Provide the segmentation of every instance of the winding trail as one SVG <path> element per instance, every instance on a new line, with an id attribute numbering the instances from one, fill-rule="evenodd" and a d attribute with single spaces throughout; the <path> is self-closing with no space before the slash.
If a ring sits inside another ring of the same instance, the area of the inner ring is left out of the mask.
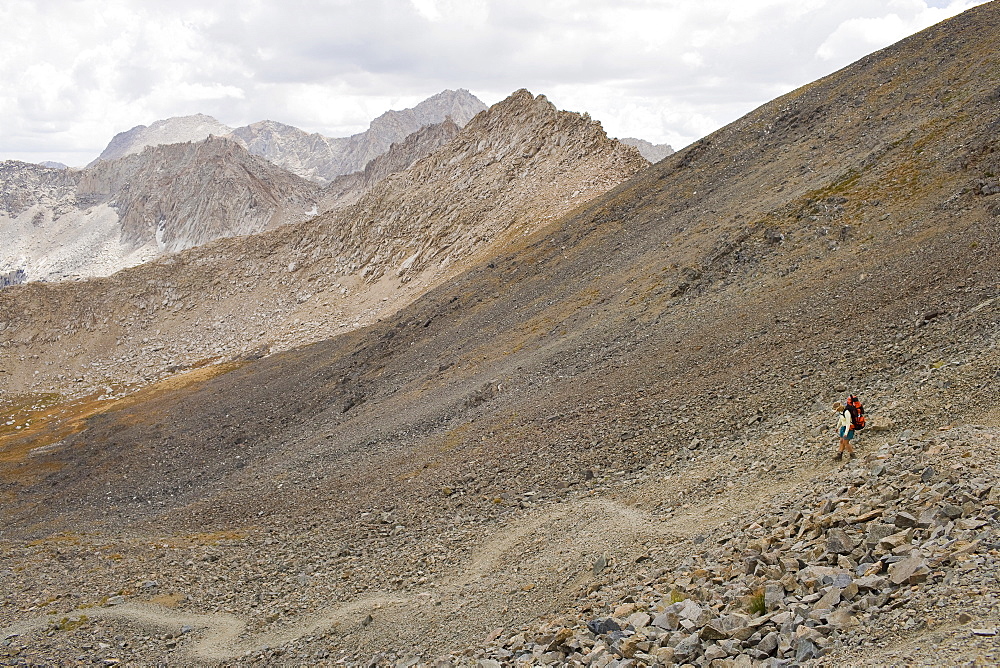
<path id="1" fill-rule="evenodd" d="M 624 497 L 615 498 L 591 496 L 569 500 L 519 518 L 493 531 L 488 539 L 474 549 L 468 561 L 434 586 L 400 595 L 395 592 L 378 592 L 355 600 L 336 602 L 286 627 L 248 634 L 247 621 L 233 614 L 183 612 L 148 603 L 131 602 L 104 608 L 81 608 L 68 613 L 42 616 L 16 623 L 0 631 L 0 640 L 42 631 L 63 618 L 121 620 L 151 631 L 174 632 L 185 626 L 193 628 L 193 641 L 184 648 L 190 661 L 221 662 L 268 648 L 282 646 L 303 637 L 337 628 L 357 628 L 359 618 L 381 610 L 378 616 L 426 630 L 444 623 L 445 616 L 473 603 L 480 604 L 485 592 L 498 593 L 518 577 L 539 583 L 538 590 L 530 593 L 538 610 L 564 599 L 567 582 L 589 578 L 589 556 L 609 552 L 624 558 L 645 552 L 652 537 L 680 542 L 738 513 L 743 509 L 762 502 L 757 496 L 732 491 L 723 497 L 709 497 L 672 518 L 657 517 L 638 506 L 654 507 L 672 492 L 671 479 L 650 477 L 633 485 Z M 391 634 L 399 625 L 391 623 L 378 628 L 375 624 L 364 632 L 391 644 Z M 710 462 L 696 470 L 686 471 L 682 479 L 690 482 L 714 468 Z M 564 579 L 568 552 L 577 555 L 574 570 Z M 780 487 L 793 486 L 800 477 L 795 476 Z"/>

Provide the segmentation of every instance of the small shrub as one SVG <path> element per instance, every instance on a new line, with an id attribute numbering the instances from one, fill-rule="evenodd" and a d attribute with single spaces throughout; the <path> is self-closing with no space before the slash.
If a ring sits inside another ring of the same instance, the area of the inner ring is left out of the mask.
<path id="1" fill-rule="evenodd" d="M 68 617 L 64 617 L 55 623 L 55 630 L 64 631 L 72 631 L 77 629 L 86 624 L 89 620 L 86 615 L 82 615 L 78 618 L 72 620 Z"/>
<path id="2" fill-rule="evenodd" d="M 751 595 L 748 605 L 748 612 L 753 615 L 758 616 L 764 615 L 766 611 L 765 600 L 765 595 L 763 590 L 758 590 L 752 597 Z"/>

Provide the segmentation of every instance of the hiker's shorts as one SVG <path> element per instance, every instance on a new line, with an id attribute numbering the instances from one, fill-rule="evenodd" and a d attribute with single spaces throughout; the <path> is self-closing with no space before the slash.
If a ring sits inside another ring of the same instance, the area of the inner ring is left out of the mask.
<path id="1" fill-rule="evenodd" d="M 855 432 L 853 429 L 848 430 L 846 426 L 842 426 L 839 430 L 840 437 L 844 439 L 849 441 L 853 439 Z M 846 429 L 846 434 L 844 433 Z"/>

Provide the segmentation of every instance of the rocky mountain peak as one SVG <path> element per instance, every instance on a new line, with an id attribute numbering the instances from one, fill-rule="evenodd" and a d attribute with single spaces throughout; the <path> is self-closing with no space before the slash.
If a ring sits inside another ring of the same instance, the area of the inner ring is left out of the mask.
<path id="1" fill-rule="evenodd" d="M 390 110 L 373 120 L 369 128 L 378 134 L 393 129 L 405 131 L 410 127 L 408 134 L 423 126 L 449 118 L 460 126 L 464 126 L 474 116 L 488 107 L 466 89 L 444 90 L 411 108 L 400 111 Z"/>
<path id="2" fill-rule="evenodd" d="M 675 152 L 673 148 L 668 144 L 654 144 L 646 140 L 632 137 L 628 137 L 618 140 L 623 143 L 637 148 L 644 157 L 652 163 L 656 163 Z"/>
<path id="3" fill-rule="evenodd" d="M 225 137 L 210 137 L 199 142 L 149 146 L 140 154 L 96 165 L 82 176 L 79 192 L 81 196 L 114 194 L 114 206 L 120 215 L 123 240 L 132 248 L 154 243 L 162 250 L 170 252 L 201 244 L 218 237 L 253 233 L 304 217 L 314 208 L 318 187 L 257 156 L 252 155 L 238 142 Z M 298 218 L 291 213 L 297 209 Z"/>
<path id="4" fill-rule="evenodd" d="M 146 146 L 153 146 L 202 140 L 211 135 L 228 135 L 233 129 L 210 116 L 199 113 L 187 116 L 175 117 L 157 121 L 148 126 L 138 125 L 127 131 L 117 134 L 97 159 L 88 166 L 93 165 L 102 160 L 106 161 L 141 152 Z"/>
<path id="5" fill-rule="evenodd" d="M 607 137 L 599 123 L 574 112 L 559 111 L 543 94 L 536 97 L 523 88 L 475 117 L 447 145 L 411 167 L 380 182 L 351 207 L 328 216 L 329 226 L 349 228 L 353 257 L 345 271 L 362 271 L 366 281 L 375 281 L 390 271 L 405 279 L 433 266 L 448 266 L 470 256 L 499 238 L 532 232 L 553 217 L 607 189 L 648 165 L 635 149 Z"/>
<path id="6" fill-rule="evenodd" d="M 339 176 L 361 171 L 369 162 L 385 153 L 392 144 L 402 141 L 421 128 L 450 119 L 461 127 L 477 113 L 485 109 L 485 105 L 468 91 L 461 89 L 443 91 L 409 109 L 388 111 L 372 121 L 367 131 L 348 137 L 334 138 L 315 133 L 308 133 L 298 128 L 273 121 L 261 121 L 234 130 L 231 135 L 244 144 L 251 153 L 259 155 L 300 176 L 324 185 Z"/>

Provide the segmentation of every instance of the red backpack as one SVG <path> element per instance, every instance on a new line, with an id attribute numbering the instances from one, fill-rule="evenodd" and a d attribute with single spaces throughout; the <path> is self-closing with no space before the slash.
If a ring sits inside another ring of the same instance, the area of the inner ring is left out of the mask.
<path id="1" fill-rule="evenodd" d="M 866 420 L 864 414 L 864 409 L 862 404 L 856 395 L 851 395 L 846 402 L 846 407 L 851 416 L 851 430 L 861 430 L 865 428 Z"/>

